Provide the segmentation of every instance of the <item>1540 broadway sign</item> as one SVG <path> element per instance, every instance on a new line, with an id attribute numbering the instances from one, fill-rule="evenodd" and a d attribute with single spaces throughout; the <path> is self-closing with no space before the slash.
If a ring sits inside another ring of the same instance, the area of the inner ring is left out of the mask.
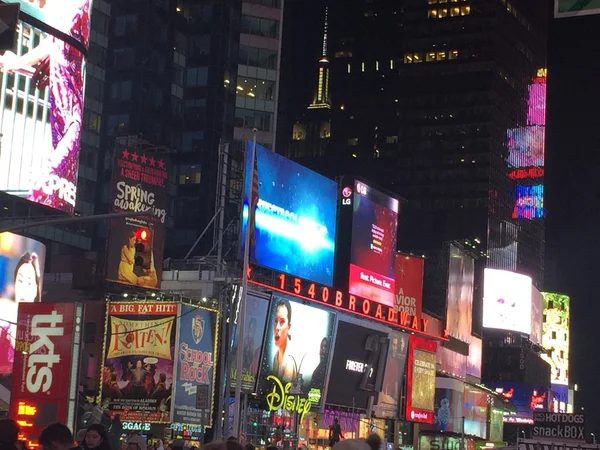
<path id="1" fill-rule="evenodd" d="M 585 442 L 585 416 L 581 414 L 549 413 L 537 412 L 534 415 L 534 425 L 532 431 L 533 438 L 543 438 L 555 440 L 575 440 Z"/>

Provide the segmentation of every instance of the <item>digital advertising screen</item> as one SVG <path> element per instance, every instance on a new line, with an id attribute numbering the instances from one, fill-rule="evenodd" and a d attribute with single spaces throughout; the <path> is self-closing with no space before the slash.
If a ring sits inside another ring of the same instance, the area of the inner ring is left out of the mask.
<path id="1" fill-rule="evenodd" d="M 436 356 L 436 361 L 442 372 L 465 380 L 467 372 L 467 355 L 461 354 L 454 351 L 441 345 L 438 345 Z"/>
<path id="2" fill-rule="evenodd" d="M 333 282 L 336 235 L 337 201 L 337 183 L 273 152 L 256 144 L 254 175 L 251 180 L 251 160 L 247 157 L 243 210 L 242 239 L 242 255 L 246 231 L 250 230 L 249 261 L 256 264 L 330 286 Z M 253 211 L 253 222 L 248 227 L 248 221 L 250 206 Z M 251 148 L 253 144 L 249 141 L 247 154 L 251 155 Z"/>
<path id="3" fill-rule="evenodd" d="M 13 367 L 17 320 L 19 304 L 41 302 L 46 252 L 46 246 L 38 241 L 8 232 L 0 233 L 0 375 L 12 373 Z"/>
<path id="4" fill-rule="evenodd" d="M 482 372 L 482 339 L 473 335 L 469 344 L 469 354 L 467 360 L 467 374 L 481 380 Z"/>
<path id="5" fill-rule="evenodd" d="M 407 421 L 426 423 L 432 424 L 434 421 L 435 381 L 436 377 L 436 362 L 437 342 L 414 335 L 410 335 L 409 344 L 407 378 L 406 411 L 405 417 Z"/>
<path id="6" fill-rule="evenodd" d="M 397 232 L 399 208 L 399 200 L 391 197 L 375 189 L 360 181 L 355 180 L 353 195 L 353 203 L 351 245 L 349 273 L 349 293 L 392 307 L 395 305 L 395 267 Z"/>
<path id="7" fill-rule="evenodd" d="M 264 337 L 266 322 L 269 306 L 269 301 L 264 298 L 248 294 L 246 300 L 246 308 L 244 330 L 244 342 L 242 350 L 243 354 L 242 363 L 242 379 L 241 383 L 242 391 L 248 393 L 252 393 L 256 392 L 256 381 L 260 364 L 262 344 Z M 230 353 L 230 361 L 235 362 L 237 357 L 238 345 L 238 339 L 237 334 L 238 330 L 237 325 L 234 328 L 232 340 L 232 349 Z M 235 389 L 237 377 L 235 363 L 231 364 L 230 383 L 230 388 Z"/>
<path id="8" fill-rule="evenodd" d="M 507 145 L 509 152 L 509 157 L 508 162 L 513 168 L 530 167 L 543 167 L 545 160 L 545 126 L 536 125 L 507 129 Z"/>
<path id="9" fill-rule="evenodd" d="M 543 308 L 544 302 L 542 293 L 534 286 L 532 284 L 532 299 L 531 303 L 532 307 L 531 318 L 531 327 L 530 340 L 536 344 L 540 346 L 542 342 L 543 322 Z"/>
<path id="10" fill-rule="evenodd" d="M 544 203 L 544 184 L 536 184 L 534 185 L 516 185 L 516 199 L 512 217 L 516 219 L 526 219 L 530 220 L 543 218 L 545 216 Z"/>
<path id="11" fill-rule="evenodd" d="M 545 388 L 525 383 L 499 382 L 486 383 L 486 387 L 492 390 L 516 407 L 517 413 L 513 415 L 504 415 L 504 422 L 512 423 L 533 424 L 533 413 L 537 411 L 547 411 L 547 392 Z"/>
<path id="12" fill-rule="evenodd" d="M 1 141 L 0 164 L 0 190 L 61 211 L 72 215 L 75 206 L 80 139 L 83 113 L 85 77 L 85 53 L 89 44 L 91 0 L 47 1 L 12 0 L 1 3 L 18 3 L 21 8 L 21 19 L 18 24 L 16 46 L 0 55 L 0 69 L 3 73 L 0 100 L 3 109 L 0 118 Z"/>
<path id="13" fill-rule="evenodd" d="M 475 386 L 468 384 L 464 384 L 464 410 L 462 415 L 464 418 L 464 430 L 465 434 L 482 438 L 486 438 L 487 432 L 488 393 L 485 391 Z"/>
<path id="14" fill-rule="evenodd" d="M 463 382 L 449 378 L 437 377 L 435 383 L 435 392 L 434 421 L 433 426 L 436 431 L 447 432 L 456 432 L 460 433 L 462 430 L 463 398 Z"/>
<path id="15" fill-rule="evenodd" d="M 259 395 L 266 398 L 269 410 L 274 411 L 286 408 L 281 402 L 286 395 L 287 389 L 307 405 L 320 406 L 326 384 L 331 350 L 333 344 L 335 315 L 328 311 L 293 301 L 289 297 L 273 295 L 266 328 L 262 365 L 259 377 Z"/>
<path id="16" fill-rule="evenodd" d="M 174 378 L 176 326 L 179 307 L 178 303 L 156 302 L 112 302 L 107 304 L 107 309 L 104 363 L 101 376 L 101 406 L 112 414 L 119 414 L 122 421 L 157 423 L 170 423 L 172 396 Z M 194 333 L 199 333 L 197 324 Z"/>
<path id="17" fill-rule="evenodd" d="M 468 255 L 455 245 L 450 244 L 449 249 L 448 285 L 447 294 L 447 321 L 446 325 L 449 335 L 463 342 L 469 343 L 471 336 L 474 283 L 474 259 Z"/>
<path id="18" fill-rule="evenodd" d="M 21 436 L 28 448 L 39 448 L 38 437 L 46 426 L 58 421 L 74 428 L 76 391 L 78 384 L 77 373 L 81 340 L 80 327 L 75 323 L 81 323 L 83 315 L 83 307 L 75 303 L 20 303 L 18 314 L 16 349 L 10 403 L 10 418 L 18 421 L 21 426 Z"/>
<path id="19" fill-rule="evenodd" d="M 395 259 L 395 289 L 394 308 L 395 312 L 405 313 L 410 316 L 421 318 L 422 314 L 423 281 L 424 275 L 424 258 L 398 253 Z"/>
<path id="20" fill-rule="evenodd" d="M 370 397 L 374 397 L 374 403 L 377 399 L 377 394 L 382 388 L 389 346 L 389 339 L 387 333 L 363 327 L 352 323 L 339 321 L 337 330 L 335 350 L 332 358 L 330 378 L 333 382 L 329 383 L 327 395 L 327 404 L 348 407 L 367 409 Z"/>
<path id="21" fill-rule="evenodd" d="M 138 212 L 147 212 L 149 216 L 120 217 L 112 220 L 107 243 L 106 272 L 106 280 L 114 283 L 158 290 L 162 277 L 162 269 L 168 199 L 167 195 L 169 166 L 163 155 L 148 153 L 141 150 L 123 148 L 116 153 L 116 161 L 112 171 L 111 213 Z"/>
<path id="22" fill-rule="evenodd" d="M 213 404 L 217 357 L 218 315 L 217 311 L 184 304 L 180 306 L 179 329 L 179 346 L 177 350 L 176 373 L 174 388 L 173 422 L 200 424 L 211 427 L 212 420 Z M 197 409 L 198 385 L 208 386 L 208 405 L 204 408 Z"/>
<path id="23" fill-rule="evenodd" d="M 548 354 L 542 354 L 542 357 L 550 364 L 551 370 L 551 383 L 557 385 L 569 385 L 569 357 L 570 335 L 570 297 L 564 294 L 543 292 L 543 314 L 544 320 L 542 326 L 542 347 L 547 350 Z"/>
<path id="24" fill-rule="evenodd" d="M 378 399 L 374 411 L 377 417 L 384 418 L 394 418 L 398 417 L 399 410 L 398 399 L 401 393 L 406 369 L 409 334 L 393 331 L 389 335 L 389 347 L 383 380 L 382 388 L 378 395 Z"/>
<path id="25" fill-rule="evenodd" d="M 518 332 L 530 335 L 531 331 L 531 316 L 532 308 L 531 304 L 532 286 L 531 277 L 513 272 L 486 268 L 484 274 L 483 315 L 483 327 Z"/>

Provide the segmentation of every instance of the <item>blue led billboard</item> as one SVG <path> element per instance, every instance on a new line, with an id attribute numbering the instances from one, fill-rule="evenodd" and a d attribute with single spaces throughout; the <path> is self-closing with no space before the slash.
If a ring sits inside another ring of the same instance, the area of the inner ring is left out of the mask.
<path id="1" fill-rule="evenodd" d="M 513 213 L 513 218 L 524 219 L 539 219 L 544 217 L 545 213 L 543 206 L 544 190 L 544 186 L 541 184 L 527 186 L 517 185 L 515 205 Z"/>
<path id="2" fill-rule="evenodd" d="M 250 202 L 255 212 L 254 226 L 250 228 L 250 262 L 331 286 L 333 281 L 336 229 L 337 183 L 279 155 L 259 145 L 256 145 L 254 180 L 251 179 L 251 162 L 247 157 L 244 193 L 242 235 L 242 253 L 244 249 L 244 237 L 247 229 L 249 206 Z M 253 144 L 249 141 L 247 154 L 249 155 Z"/>
<path id="3" fill-rule="evenodd" d="M 533 413 L 537 411 L 548 412 L 548 402 L 546 389 L 542 387 L 524 383 L 502 382 L 485 383 L 487 387 L 495 392 L 516 407 L 517 413 L 513 415 L 508 415 L 504 416 L 504 422 L 514 423 L 529 424 L 533 424 Z"/>

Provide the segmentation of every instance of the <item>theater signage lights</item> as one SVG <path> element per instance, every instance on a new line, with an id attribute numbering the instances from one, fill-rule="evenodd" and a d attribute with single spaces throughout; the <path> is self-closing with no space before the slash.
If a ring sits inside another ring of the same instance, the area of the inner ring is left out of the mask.
<path id="1" fill-rule="evenodd" d="M 345 290 L 333 288 L 317 283 L 309 281 L 283 273 L 277 272 L 268 280 L 260 280 L 255 279 L 252 265 L 248 269 L 248 279 L 250 283 L 271 290 L 284 293 L 326 306 L 345 311 L 355 315 L 366 317 L 391 326 L 431 336 L 440 339 L 447 339 L 447 334 L 444 330 L 443 337 L 436 332 L 429 319 L 424 317 L 412 316 L 404 311 L 395 312 L 394 306 L 389 306 L 350 294 Z"/>

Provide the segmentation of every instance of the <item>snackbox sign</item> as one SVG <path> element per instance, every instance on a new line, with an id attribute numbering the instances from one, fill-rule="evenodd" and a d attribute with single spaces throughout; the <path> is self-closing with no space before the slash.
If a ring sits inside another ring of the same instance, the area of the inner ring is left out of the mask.
<path id="1" fill-rule="evenodd" d="M 547 413 L 537 412 L 534 415 L 534 425 L 532 431 L 532 435 L 537 438 L 541 438 L 567 440 L 575 440 L 585 442 L 585 416 L 581 414 Z"/>

